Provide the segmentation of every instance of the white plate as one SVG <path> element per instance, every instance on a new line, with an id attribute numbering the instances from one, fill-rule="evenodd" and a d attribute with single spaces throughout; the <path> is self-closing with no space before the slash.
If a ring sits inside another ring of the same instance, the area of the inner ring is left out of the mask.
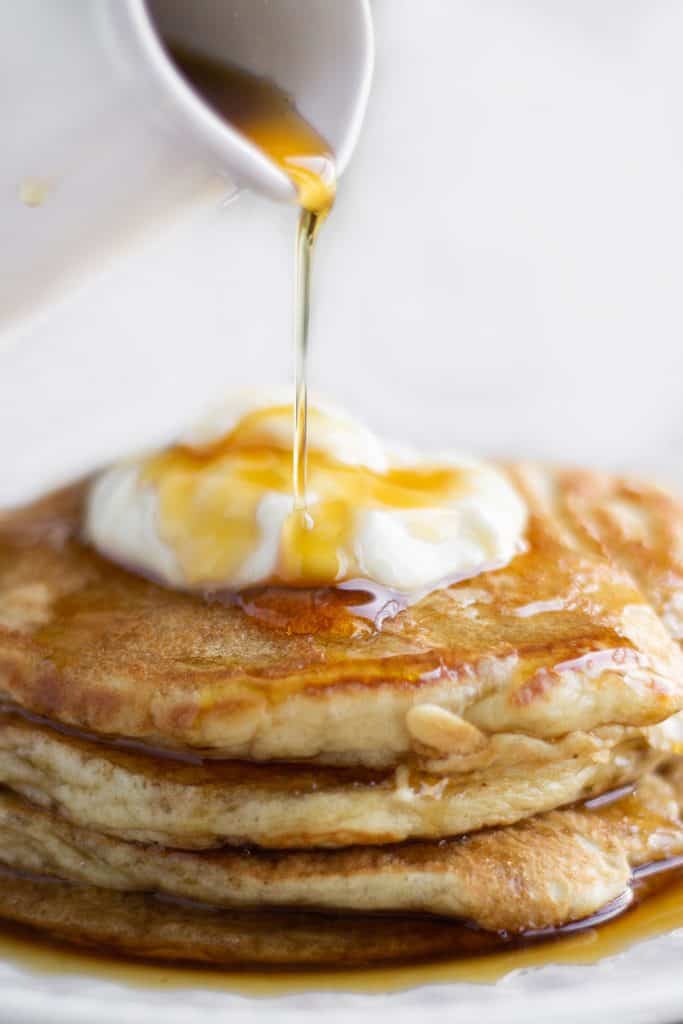
<path id="1" fill-rule="evenodd" d="M 475 1013 L 488 1024 L 503 1024 L 578 1021 L 604 1024 L 606 1010 L 620 1024 L 673 1024 L 681 1019 L 683 1000 L 683 929 L 634 947 L 630 951 L 592 966 L 554 966 L 515 972 L 493 985 L 443 984 L 422 987 L 393 994 L 355 994 L 327 990 L 273 998 L 257 998 L 196 988 L 184 990 L 135 989 L 82 976 L 36 975 L 6 963 L 0 965 L 0 1020 L 5 1024 L 146 1024 L 163 1020 L 164 1024 L 190 1024 L 202 1020 L 230 1020 L 232 1024 L 257 1021 L 261 1024 L 315 1021 L 354 1022 L 372 1017 L 376 1024 L 399 1024 L 407 1020 L 428 1024 L 449 1020 L 470 1021 Z"/>

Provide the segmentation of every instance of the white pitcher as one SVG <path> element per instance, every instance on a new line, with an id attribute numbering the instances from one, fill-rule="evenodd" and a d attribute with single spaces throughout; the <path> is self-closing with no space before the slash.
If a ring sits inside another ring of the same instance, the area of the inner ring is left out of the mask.
<path id="1" fill-rule="evenodd" d="M 0 115 L 4 135 L 0 176 L 0 326 L 43 305 L 54 293 L 55 285 L 102 258 L 107 249 L 131 241 L 140 228 L 169 217 L 191 203 L 209 201 L 244 185 L 280 201 L 295 198 L 290 181 L 255 147 L 219 118 L 182 78 L 164 48 L 163 38 L 270 78 L 291 95 L 300 111 L 332 145 L 342 171 L 353 149 L 364 112 L 372 70 L 373 46 L 368 0 L 64 0 L 25 0 L 0 5 Z"/>

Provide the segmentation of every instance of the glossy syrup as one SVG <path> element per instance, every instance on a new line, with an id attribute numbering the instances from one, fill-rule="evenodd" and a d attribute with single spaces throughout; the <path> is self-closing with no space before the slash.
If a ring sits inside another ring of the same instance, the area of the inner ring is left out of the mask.
<path id="1" fill-rule="evenodd" d="M 553 964 L 589 965 L 622 952 L 637 943 L 662 935 L 683 926 L 683 869 L 678 863 L 648 876 L 646 869 L 634 883 L 634 900 L 625 912 L 620 904 L 586 921 L 517 943 L 462 927 L 459 952 L 455 942 L 451 954 L 436 961 L 354 969 L 289 971 L 275 968 L 228 970 L 169 963 L 142 962 L 104 952 L 88 952 L 37 936 L 32 930 L 0 923 L 0 959 L 37 974 L 83 975 L 143 989 L 165 989 L 200 988 L 264 997 L 309 991 L 390 992 L 429 984 L 462 983 L 494 983 L 513 971 Z"/>
<path id="2" fill-rule="evenodd" d="M 292 410 L 286 406 L 272 406 L 246 414 L 232 431 L 204 447 L 176 445 L 148 459 L 143 478 L 154 486 L 159 497 L 161 534 L 181 564 L 185 578 L 191 583 L 230 579 L 260 542 L 261 530 L 258 515 L 264 493 L 290 495 L 293 482 L 289 444 L 279 441 L 284 423 L 288 425 Z M 323 451 L 314 448 L 307 456 L 307 471 L 317 496 L 315 503 L 288 516 L 283 525 L 273 585 L 325 588 L 342 580 L 347 591 L 372 591 L 371 582 L 354 583 L 354 545 L 357 508 L 415 509 L 442 505 L 473 487 L 472 475 L 466 468 L 447 466 L 392 467 L 382 471 L 338 461 Z M 314 408 L 308 421 L 311 427 L 322 431 L 331 428 L 326 414 Z M 304 475 L 300 475 L 300 495 L 305 490 Z"/>
<path id="3" fill-rule="evenodd" d="M 444 504 L 468 486 L 468 473 L 453 468 L 433 467 L 393 468 L 381 474 L 361 465 L 343 465 L 310 448 L 309 435 L 320 412 L 308 409 L 307 367 L 309 347 L 313 251 L 319 230 L 333 206 L 336 193 L 335 157 L 328 143 L 297 110 L 291 98 L 271 81 L 171 45 L 169 51 L 180 72 L 221 118 L 241 133 L 289 177 L 296 191 L 300 209 L 296 234 L 294 329 L 295 394 L 291 408 L 272 408 L 245 416 L 238 429 L 204 452 L 178 447 L 156 458 L 149 474 L 160 493 L 162 536 L 178 557 L 189 585 L 234 577 L 256 547 L 263 532 L 256 520 L 264 490 L 293 495 L 293 510 L 284 527 L 278 568 L 271 582 L 287 586 L 322 587 L 363 574 L 362 567 L 351 564 L 357 507 L 408 509 Z M 292 426 L 283 451 L 261 427 L 261 445 L 253 439 L 259 435 L 258 417 L 284 416 Z M 315 503 L 307 504 L 308 492 L 316 494 Z"/>
<path id="4" fill-rule="evenodd" d="M 296 276 L 294 334 L 295 391 L 293 420 L 292 485 L 296 509 L 305 514 L 307 475 L 307 358 L 309 343 L 311 279 L 313 248 L 320 226 L 332 208 L 336 191 L 336 173 L 334 157 L 330 146 L 296 109 L 290 97 L 271 82 L 230 66 L 172 47 L 172 57 L 182 73 L 219 115 L 239 130 L 289 177 L 297 192 L 300 209 L 296 238 Z M 309 526 L 304 517 L 303 526 Z"/>

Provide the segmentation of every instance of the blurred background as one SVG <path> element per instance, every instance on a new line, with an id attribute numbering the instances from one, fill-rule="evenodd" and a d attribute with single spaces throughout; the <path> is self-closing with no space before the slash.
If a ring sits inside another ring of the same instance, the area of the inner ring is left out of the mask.
<path id="1" fill-rule="evenodd" d="M 317 253 L 311 369 L 312 394 L 326 394 L 390 436 L 420 444 L 671 472 L 683 454 L 683 418 L 678 397 L 682 372 L 683 125 L 682 4 L 667 0 L 375 0 L 376 70 L 366 122 Z M 243 192 L 164 222 L 63 288 L 33 315 L 8 322 L 0 335 L 0 504 L 14 503 L 122 453 L 164 440 L 231 387 L 290 382 L 294 210 Z"/>

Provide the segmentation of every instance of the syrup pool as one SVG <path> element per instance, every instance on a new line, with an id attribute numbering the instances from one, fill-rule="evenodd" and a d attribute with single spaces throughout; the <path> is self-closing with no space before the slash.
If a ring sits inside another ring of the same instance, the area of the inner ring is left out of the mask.
<path id="1" fill-rule="evenodd" d="M 388 993 L 430 984 L 467 983 L 494 983 L 513 971 L 555 964 L 587 965 L 617 954 L 640 942 L 683 927 L 683 869 L 678 862 L 650 875 L 645 868 L 634 881 L 634 899 L 629 909 L 604 922 L 604 914 L 513 947 L 494 936 L 490 950 L 472 955 L 471 951 L 485 934 L 462 928 L 464 954 L 443 958 L 437 962 L 331 971 L 231 970 L 141 962 L 101 952 L 89 953 L 35 936 L 31 930 L 0 923 L 0 958 L 38 975 L 79 975 L 143 989 L 169 989 L 198 988 L 259 997 L 269 997 L 308 991 L 337 991 L 367 993 Z"/>

